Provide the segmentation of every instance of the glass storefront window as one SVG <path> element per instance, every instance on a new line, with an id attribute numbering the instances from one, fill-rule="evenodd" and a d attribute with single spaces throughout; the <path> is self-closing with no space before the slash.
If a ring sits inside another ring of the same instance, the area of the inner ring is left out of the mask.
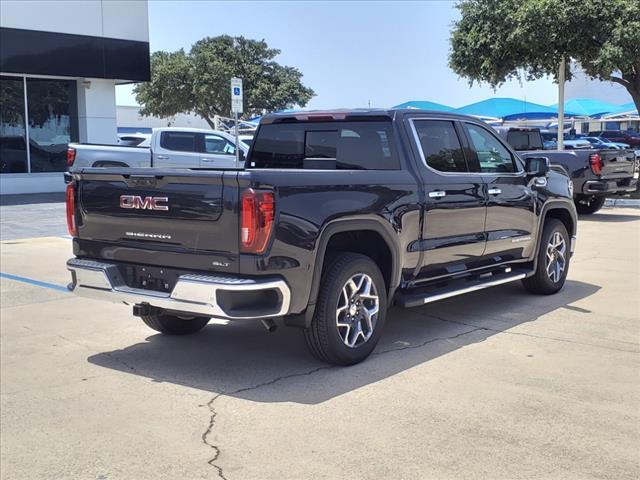
<path id="1" fill-rule="evenodd" d="M 0 173 L 28 173 L 28 164 L 26 134 L 24 111 L 24 88 L 23 78 L 2 76 L 0 80 Z"/>
<path id="2" fill-rule="evenodd" d="M 33 78 L 26 78 L 27 115 L 25 123 L 25 81 L 24 77 L 0 76 L 0 173 L 16 173 L 61 172 L 66 170 L 66 152 L 68 143 L 78 141 L 78 126 L 76 81 Z"/>
<path id="3" fill-rule="evenodd" d="M 71 80 L 56 80 L 27 78 L 27 94 L 30 156 L 31 172 L 52 172 L 63 171 L 67 170 L 66 159 L 67 144 L 78 140 L 78 131 L 76 82 Z"/>

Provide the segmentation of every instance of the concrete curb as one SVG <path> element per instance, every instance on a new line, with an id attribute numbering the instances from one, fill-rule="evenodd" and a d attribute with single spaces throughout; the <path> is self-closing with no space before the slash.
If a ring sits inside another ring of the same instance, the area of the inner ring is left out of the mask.
<path id="1" fill-rule="evenodd" d="M 612 208 L 614 207 L 635 208 L 640 208 L 640 199 L 633 199 L 619 198 L 621 199 L 607 198 L 604 206 Z"/>

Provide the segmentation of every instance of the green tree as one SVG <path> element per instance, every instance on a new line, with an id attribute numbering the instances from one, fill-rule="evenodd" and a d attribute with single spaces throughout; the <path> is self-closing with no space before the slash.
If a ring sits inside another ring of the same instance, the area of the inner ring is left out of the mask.
<path id="1" fill-rule="evenodd" d="M 461 0 L 457 6 L 462 16 L 453 26 L 449 64 L 456 73 L 473 81 L 486 82 L 495 87 L 512 78 L 532 80 L 551 75 L 557 80 L 559 66 L 563 59 L 577 61 L 590 77 L 614 82 L 624 86 L 631 96 L 636 106 L 640 111 L 640 0 Z M 567 61 L 566 76 L 571 79 L 570 65 Z"/>
<path id="2" fill-rule="evenodd" d="M 151 54 L 151 82 L 138 84 L 134 89 L 136 99 L 142 107 L 141 114 L 165 118 L 181 113 L 193 112 L 204 119 L 213 128 L 215 115 L 229 116 L 231 108 L 230 91 L 230 81 L 232 77 L 243 78 L 244 114 L 248 116 L 292 107 L 296 105 L 303 106 L 314 96 L 313 90 L 301 84 L 302 73 L 294 67 L 284 66 L 273 60 L 281 51 L 268 47 L 266 42 L 224 35 L 216 37 L 207 37 L 195 43 L 187 54 L 183 49 L 173 52 L 158 51 Z"/>

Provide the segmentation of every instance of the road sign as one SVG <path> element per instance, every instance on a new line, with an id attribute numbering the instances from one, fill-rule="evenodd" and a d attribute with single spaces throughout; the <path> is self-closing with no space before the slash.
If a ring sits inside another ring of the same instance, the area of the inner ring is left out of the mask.
<path id="1" fill-rule="evenodd" d="M 242 79 L 236 78 L 231 78 L 231 109 L 232 113 L 243 113 L 243 96 Z"/>

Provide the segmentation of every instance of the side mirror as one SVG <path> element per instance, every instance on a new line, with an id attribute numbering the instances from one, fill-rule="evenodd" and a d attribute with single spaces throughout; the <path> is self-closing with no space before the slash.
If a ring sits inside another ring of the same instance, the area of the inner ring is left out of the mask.
<path id="1" fill-rule="evenodd" d="M 547 175 L 550 169 L 550 160 L 546 157 L 526 157 L 525 164 L 526 172 L 529 176 L 538 177 L 543 177 Z"/>
<path id="2" fill-rule="evenodd" d="M 241 161 L 245 161 L 246 160 L 246 156 L 245 152 L 241 149 L 239 151 L 239 157 Z"/>

